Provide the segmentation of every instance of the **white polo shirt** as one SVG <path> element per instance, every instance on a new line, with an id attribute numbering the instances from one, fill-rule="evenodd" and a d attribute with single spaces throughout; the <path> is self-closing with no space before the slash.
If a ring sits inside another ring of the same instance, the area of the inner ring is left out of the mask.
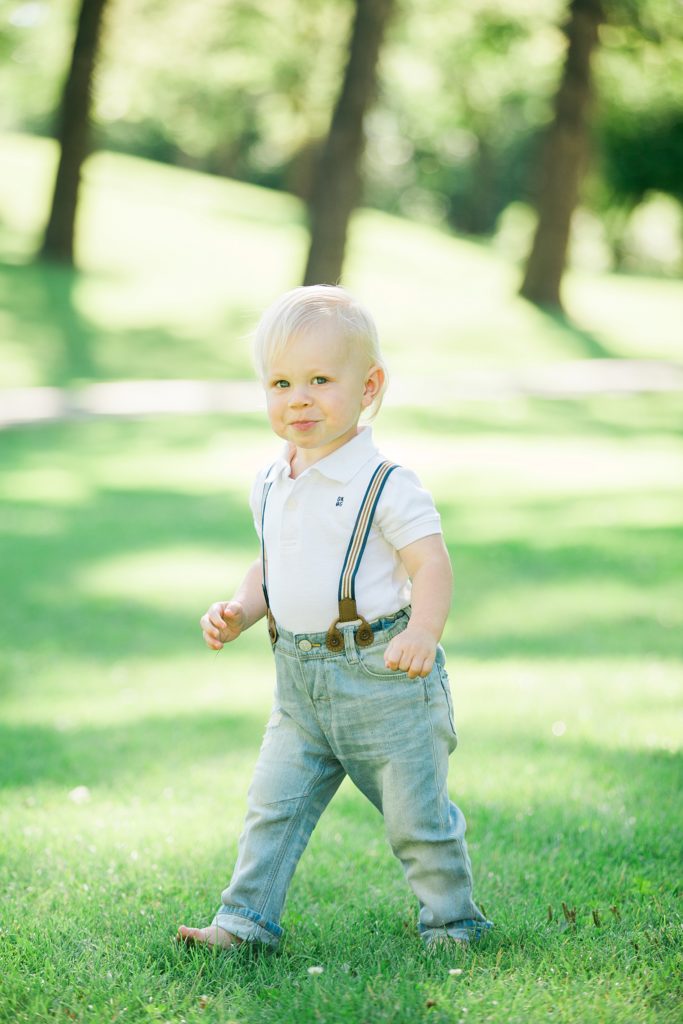
<path id="1" fill-rule="evenodd" d="M 258 474 L 251 492 L 250 503 L 257 533 L 261 535 L 261 507 L 264 484 L 272 479 L 265 514 L 265 539 L 268 597 L 277 624 L 294 633 L 325 632 L 338 617 L 338 592 L 340 575 L 356 517 L 372 473 L 385 458 L 374 445 L 370 427 L 362 427 L 355 438 L 292 479 L 290 461 L 295 448 L 288 444 L 278 461 Z M 412 471 L 401 467 L 391 472 L 380 498 L 355 583 L 357 609 L 369 621 L 392 614 L 410 603 L 411 583 L 396 551 L 419 539 L 441 532 L 440 517 L 429 494 Z"/>

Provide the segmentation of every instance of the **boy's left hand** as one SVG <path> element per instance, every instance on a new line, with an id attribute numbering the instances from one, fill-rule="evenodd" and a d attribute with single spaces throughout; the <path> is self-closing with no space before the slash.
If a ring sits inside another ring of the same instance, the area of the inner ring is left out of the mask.
<path id="1" fill-rule="evenodd" d="M 410 626 L 394 637 L 389 644 L 384 656 L 385 665 L 390 669 L 398 671 L 406 672 L 411 679 L 420 676 L 427 676 L 433 667 L 436 653 L 437 641 L 429 631 L 416 626 Z"/>

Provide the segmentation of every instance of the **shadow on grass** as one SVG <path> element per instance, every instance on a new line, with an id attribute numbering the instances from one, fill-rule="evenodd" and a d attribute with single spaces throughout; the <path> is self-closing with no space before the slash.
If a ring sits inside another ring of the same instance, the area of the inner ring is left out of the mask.
<path id="1" fill-rule="evenodd" d="M 75 381 L 108 379 L 188 377 L 252 377 L 247 345 L 239 341 L 253 320 L 253 311 L 248 307 L 233 307 L 225 311 L 221 324 L 224 342 L 202 336 L 189 337 L 187 331 L 173 330 L 163 323 L 147 328 L 127 326 L 117 330 L 106 328 L 85 315 L 80 290 L 86 285 L 117 287 L 118 282 L 98 275 L 88 275 L 56 263 L 38 261 L 19 265 L 0 263 L 0 303 L 3 307 L 5 336 L 20 340 L 29 361 L 35 365 L 38 384 L 63 387 Z"/>
<path id="2" fill-rule="evenodd" d="M 548 308 L 537 311 L 566 337 L 568 343 L 567 347 L 569 351 L 575 353 L 575 358 L 615 358 L 615 354 L 609 349 L 604 344 L 594 333 L 582 327 L 571 319 L 567 314 L 561 311 Z"/>
<path id="3" fill-rule="evenodd" d="M 80 654 L 106 662 L 138 654 L 164 656 L 197 649 L 197 618 L 204 608 L 189 616 L 183 604 L 175 611 L 171 601 L 157 607 L 152 586 L 148 603 L 131 582 L 130 595 L 92 591 L 87 572 L 125 557 L 145 556 L 186 545 L 200 549 L 208 540 L 212 551 L 218 543 L 225 551 L 225 566 L 233 553 L 257 552 L 250 514 L 243 501 L 229 495 L 196 496 L 164 490 L 99 491 L 79 504 L 59 508 L 56 529 L 45 534 L 12 532 L 13 521 L 21 523 L 27 505 L 5 502 L 5 537 L 0 526 L 0 551 L 4 568 L 5 613 L 3 630 L 5 650 L 24 650 L 26 622 L 39 622 L 40 628 L 32 649 L 68 657 Z M 683 528 L 593 528 L 582 542 L 568 542 L 556 533 L 536 545 L 532 540 L 466 542 L 466 528 L 459 529 L 457 510 L 444 504 L 441 512 L 452 520 L 453 558 L 457 581 L 453 618 L 462 610 L 470 615 L 497 594 L 508 593 L 517 604 L 517 616 L 491 629 L 460 630 L 453 647 L 459 652 L 483 659 L 513 656 L 562 658 L 580 656 L 681 655 L 681 641 L 673 619 L 629 610 L 628 598 L 623 611 L 595 611 L 601 587 L 655 592 L 676 582 L 683 569 Z M 552 616 L 545 622 L 536 622 L 538 598 L 546 588 L 556 593 L 585 586 L 586 602 L 572 605 L 571 617 Z M 529 521 L 550 521 L 567 509 L 568 502 L 548 501 L 524 505 Z M 184 573 L 192 569 L 179 563 L 169 572 L 181 594 Z M 44 614 L 48 594 L 49 615 Z"/>
<path id="4" fill-rule="evenodd" d="M 5 329 L 6 333 L 21 339 L 26 350 L 31 352 L 40 369 L 40 382 L 64 386 L 69 380 L 96 376 L 95 351 L 99 338 L 93 324 L 81 313 L 75 300 L 75 291 L 81 276 L 77 271 L 61 265 L 37 262 L 23 265 L 0 265 L 0 293 L 6 317 L 12 326 Z"/>
<path id="5" fill-rule="evenodd" d="M 92 593 L 80 575 L 99 563 L 111 563 L 119 557 L 143 556 L 168 547 L 210 545 L 213 551 L 218 543 L 225 551 L 223 566 L 230 563 L 231 551 L 239 550 L 241 560 L 248 551 L 258 551 L 249 509 L 228 495 L 193 496 L 159 490 L 151 491 L 99 491 L 90 499 L 59 510 L 59 526 L 53 533 L 17 535 L 11 531 L 13 519 L 21 520 L 25 504 L 5 502 L 5 537 L 0 526 L 0 551 L 9 590 L 4 628 L 7 646 L 24 649 L 22 620 L 41 617 L 39 649 L 69 656 L 80 653 L 106 661 L 138 653 L 168 656 L 172 651 L 197 648 L 197 621 L 206 606 L 197 604 L 196 615 L 189 616 L 184 610 L 174 611 L 168 601 L 163 609 L 147 603 L 131 588 L 130 597 Z M 183 592 L 184 574 L 193 567 L 179 564 L 171 572 L 178 594 Z M 215 578 L 221 577 L 221 565 L 217 564 Z"/>
<path id="6" fill-rule="evenodd" d="M 479 725 L 469 730 L 464 750 L 462 744 L 450 759 L 450 791 L 465 810 L 471 840 L 503 850 L 507 844 L 532 842 L 536 848 L 562 846 L 576 833 L 608 852 L 614 838 L 623 847 L 625 834 L 634 841 L 629 847 L 635 858 L 661 856 L 664 848 L 673 854 L 683 841 L 681 817 L 675 813 L 683 772 L 683 754 L 659 749 L 612 748 L 586 738 L 549 738 L 530 726 L 526 730 L 517 722 L 512 726 L 502 723 L 491 729 Z M 85 726 L 63 730 L 43 725 L 0 725 L 0 787 L 6 789 L 35 785 L 113 787 L 153 774 L 175 778 L 187 769 L 237 754 L 255 760 L 268 714 L 200 712 L 167 717 L 159 715 L 107 726 Z M 522 789 L 502 787 L 498 801 L 483 803 L 459 791 L 458 763 L 464 758 L 471 762 L 473 757 L 483 764 L 534 765 L 535 776 L 524 776 Z M 381 818 L 374 806 L 348 784 L 336 795 L 324 819 L 339 842 L 349 835 L 382 838 L 383 832 L 374 830 Z M 553 791 L 553 781 L 566 791 L 563 797 Z M 633 827 L 638 823 L 638 843 Z M 656 820 L 662 828 L 651 829 Z"/>
<path id="7" fill-rule="evenodd" d="M 124 781 L 132 782 L 151 770 L 169 776 L 177 776 L 180 765 L 197 766 L 229 754 L 253 752 L 255 758 L 268 716 L 253 714 L 227 715 L 208 713 L 152 717 L 109 726 L 60 729 L 41 725 L 0 725 L 0 789 L 45 784 L 72 788 L 77 785 L 115 787 Z"/>
<path id="8" fill-rule="evenodd" d="M 234 839 L 224 822 L 210 822 L 212 840 L 224 828 L 230 859 L 199 837 L 192 857 L 179 862 L 177 852 L 160 853 L 133 874 L 120 869 L 113 878 L 96 868 L 84 875 L 73 852 L 70 865 L 24 856 L 10 886 L 11 905 L 26 911 L 18 928 L 10 911 L 2 948 L 7 958 L 15 951 L 33 969 L 33 946 L 43 940 L 45 903 L 52 884 L 56 893 L 49 905 L 51 956 L 58 958 L 60 973 L 47 976 L 47 992 L 62 993 L 65 978 L 88 992 L 90 972 L 114 974 L 113 994 L 140 978 L 141 1005 L 171 1003 L 176 1011 L 197 1003 L 198 991 L 226 1004 L 217 1019 L 299 1020 L 317 1016 L 337 1021 L 339 1000 L 349 1011 L 348 1021 L 376 1019 L 368 1008 L 368 991 L 377 1003 L 376 1020 L 386 1020 L 386 999 L 400 1000 L 400 1019 L 427 1019 L 424 983 L 490 988 L 502 970 L 503 985 L 537 985 L 537 978 L 557 969 L 564 986 L 569 971 L 577 974 L 583 987 L 590 978 L 602 978 L 627 961 L 629 973 L 638 965 L 632 947 L 647 965 L 647 985 L 656 971 L 668 977 L 664 957 L 678 949 L 680 935 L 671 870 L 681 845 L 675 781 L 681 759 L 656 751 L 607 749 L 597 742 L 556 742 L 540 741 L 531 733 L 497 730 L 474 736 L 479 764 L 494 772 L 501 750 L 513 751 L 520 767 L 529 759 L 537 763 L 541 785 L 522 801 L 516 798 L 514 772 L 505 779 L 493 804 L 458 796 L 467 817 L 477 899 L 497 925 L 484 942 L 471 949 L 443 949 L 426 956 L 417 934 L 417 903 L 387 845 L 380 815 L 361 795 L 349 788 L 334 796 L 294 877 L 282 922 L 286 936 L 278 956 L 223 955 L 204 949 L 187 950 L 170 944 L 177 922 L 209 923 L 233 861 Z M 122 782 L 121 760 L 143 773 L 160 757 L 162 770 L 171 770 L 173 749 L 177 747 L 181 766 L 195 761 L 198 738 L 208 739 L 207 758 L 225 751 L 223 731 L 242 737 L 241 755 L 256 749 L 256 730 L 249 715 L 219 719 L 214 733 L 204 715 L 171 724 L 158 719 L 138 723 L 127 740 L 120 728 L 79 730 L 66 752 L 99 772 L 98 785 Z M 19 732 L 0 735 L 0 750 L 16 749 L 28 737 Z M 578 910 L 577 927 L 564 930 L 561 901 Z M 24 895 L 26 885 L 36 885 L 35 864 L 41 869 L 39 894 Z M 550 793 L 542 773 L 547 763 L 558 784 Z M 62 762 L 48 752 L 51 773 L 59 780 Z M 432 992 L 448 1008 L 455 989 Z M 307 976 L 307 966 L 325 965 L 320 979 Z M 466 976 L 455 981 L 444 972 L 455 964 Z M 600 930 L 591 921 L 594 908 L 603 916 Z M 155 978 L 168 985 L 167 992 L 153 989 Z M 554 921 L 548 922 L 547 905 L 554 906 Z M 616 903 L 620 919 L 608 912 Z M 35 971 L 44 961 L 36 954 Z M 66 877 L 68 889 L 56 887 Z"/>
<path id="9" fill-rule="evenodd" d="M 141 592 L 119 580 L 119 592 L 93 589 L 91 573 L 114 567 L 118 559 L 152 556 L 162 561 L 168 548 L 170 588 L 182 595 L 188 566 L 173 564 L 173 548 L 224 550 L 223 566 L 257 553 L 257 541 L 244 493 L 231 493 L 229 461 L 215 470 L 226 478 L 226 490 L 219 493 L 184 493 L 154 483 L 154 460 L 160 450 L 165 457 L 204 451 L 214 431 L 234 433 L 234 445 L 254 436 L 254 418 L 218 417 L 212 420 L 91 425 L 63 424 L 53 428 L 12 432 L 0 438 L 3 469 L 19 472 L 30 488 L 25 500 L 5 500 L 0 525 L 0 543 L 3 649 L 8 656 L 0 660 L 0 678 L 8 679 L 12 652 L 25 652 L 27 624 L 40 624 L 31 636 L 31 652 L 58 658 L 82 655 L 106 664 L 139 654 L 167 658 L 179 652 L 198 650 L 197 619 L 206 605 L 191 614 L 165 599 L 162 610 L 154 603 L 155 583 Z M 454 651 L 483 659 L 511 657 L 646 656 L 679 657 L 682 652 L 670 591 L 683 571 L 683 529 L 667 526 L 572 526 L 572 517 L 590 523 L 592 512 L 608 500 L 611 507 L 641 499 L 639 488 L 600 492 L 598 480 L 592 490 L 570 497 L 523 501 L 518 496 L 511 506 L 519 539 L 507 539 L 510 531 L 501 523 L 502 539 L 473 539 L 467 529 L 480 506 L 489 515 L 488 496 L 440 503 L 447 536 L 451 539 L 456 579 L 455 602 L 448 638 L 462 612 L 474 614 L 497 594 L 509 594 L 516 616 L 472 628 L 458 624 Z M 149 486 L 106 489 L 91 481 L 97 461 L 130 449 L 135 453 L 137 474 L 147 451 L 151 468 Z M 538 621 L 537 603 L 547 589 L 549 595 L 585 588 L 585 602 L 573 601 L 571 614 Z M 52 500 L 29 497 L 33 471 L 56 473 Z M 60 500 L 59 473 L 75 480 L 82 493 Z M 624 596 L 623 609 L 598 606 L 602 587 L 612 603 L 616 587 Z M 661 497 L 668 517 L 675 492 L 643 493 L 645 500 Z M 650 615 L 640 602 L 644 592 L 657 598 Z M 218 564 L 216 578 L 225 570 Z"/>
<path id="10" fill-rule="evenodd" d="M 477 735 L 478 757 L 493 770 L 502 745 L 513 749 L 521 765 L 530 756 L 557 774 L 558 790 L 552 794 L 542 790 L 522 806 L 516 799 L 512 782 L 508 800 L 502 792 L 500 802 L 483 805 L 465 796 L 461 801 L 469 822 L 468 835 L 475 876 L 475 896 L 498 925 L 485 942 L 463 955 L 494 959 L 500 947 L 516 949 L 532 960 L 545 959 L 548 943 L 597 942 L 602 950 L 582 967 L 589 974 L 603 971 L 602 957 L 618 955 L 623 943 L 636 933 L 643 945 L 675 950 L 678 939 L 675 887 L 671 886 L 671 869 L 683 838 L 676 820 L 675 780 L 681 769 L 681 757 L 657 751 L 609 750 L 594 742 L 567 743 L 558 759 L 553 744 L 537 742 L 531 735 Z M 317 828 L 294 876 L 283 922 L 286 931 L 280 969 L 290 970 L 287 953 L 305 949 L 311 963 L 325 963 L 332 971 L 342 961 L 391 959 L 392 951 L 422 956 L 417 934 L 417 904 L 386 841 L 380 815 L 357 791 L 346 788 L 335 796 Z M 566 935 L 561 906 L 563 900 L 578 910 L 577 927 Z M 599 909 L 603 925 L 598 931 L 590 914 Z M 157 968 L 164 973 L 173 966 L 162 957 Z M 198 879 L 207 877 L 206 864 L 196 866 Z M 620 917 L 610 915 L 609 907 L 617 903 Z M 652 792 L 662 793 L 662 800 L 651 801 Z M 552 923 L 548 919 L 548 905 L 555 911 Z"/>

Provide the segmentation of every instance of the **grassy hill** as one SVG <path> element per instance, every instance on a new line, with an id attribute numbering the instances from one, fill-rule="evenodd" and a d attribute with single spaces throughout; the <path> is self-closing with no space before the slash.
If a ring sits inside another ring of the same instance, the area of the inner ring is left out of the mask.
<path id="1" fill-rule="evenodd" d="M 51 141 L 22 136 L 4 136 L 0 178 L 0 361 L 4 386 L 63 383 L 82 380 L 140 378 L 230 378 L 251 376 L 246 335 L 264 306 L 283 290 L 300 283 L 307 241 L 303 207 L 293 196 L 111 153 L 97 153 L 86 163 L 78 232 L 79 274 L 56 267 L 28 265 L 45 221 L 57 149 Z M 683 320 L 683 287 L 675 281 L 573 272 L 567 279 L 567 300 L 575 322 L 571 325 L 543 315 L 515 295 L 519 270 L 489 247 L 371 210 L 360 210 L 353 221 L 344 283 L 364 299 L 375 313 L 392 373 L 428 388 L 430 376 L 451 377 L 464 367 L 511 367 L 596 356 L 680 359 L 679 325 Z"/>

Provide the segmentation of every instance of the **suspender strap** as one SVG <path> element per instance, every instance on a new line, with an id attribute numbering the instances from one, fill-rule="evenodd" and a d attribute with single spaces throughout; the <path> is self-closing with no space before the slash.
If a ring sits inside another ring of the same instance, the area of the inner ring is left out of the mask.
<path id="1" fill-rule="evenodd" d="M 361 504 L 346 553 L 339 584 L 338 599 L 340 603 L 349 599 L 355 600 L 355 581 L 366 545 L 379 499 L 390 474 L 398 467 L 386 460 L 378 466 L 370 480 Z"/>
<path id="2" fill-rule="evenodd" d="M 265 514 L 268 495 L 273 483 L 272 480 L 266 482 L 262 493 L 261 512 L 261 550 L 262 572 L 262 588 L 267 610 L 267 616 L 268 630 L 272 645 L 274 645 L 277 639 L 277 630 L 275 622 L 270 606 L 267 588 L 266 565 L 265 540 Z"/>
<path id="3" fill-rule="evenodd" d="M 344 643 L 343 636 L 338 627 L 342 623 L 361 621 L 355 635 L 358 646 L 370 646 L 374 639 L 372 629 L 366 620 L 358 614 L 355 596 L 355 581 L 367 543 L 375 513 L 383 490 L 390 475 L 398 466 L 385 460 L 376 468 L 370 480 L 360 506 L 346 553 L 340 577 L 338 593 L 339 616 L 327 631 L 326 644 L 331 651 L 342 649 Z M 261 505 L 261 540 L 262 588 L 267 610 L 268 631 L 273 646 L 277 639 L 277 628 L 270 606 L 267 585 L 265 541 L 265 515 L 268 496 L 273 483 L 272 479 L 264 484 Z"/>
<path id="4" fill-rule="evenodd" d="M 372 629 L 364 618 L 358 614 L 355 596 L 355 581 L 365 549 L 374 517 L 381 494 L 391 473 L 398 467 L 386 460 L 380 464 L 373 473 L 360 506 L 346 553 L 341 573 L 338 593 L 339 617 L 330 627 L 327 634 L 326 644 L 330 650 L 339 650 L 343 645 L 343 637 L 338 628 L 340 623 L 360 620 L 361 625 L 356 632 L 355 639 L 359 646 L 370 646 L 373 641 Z"/>

